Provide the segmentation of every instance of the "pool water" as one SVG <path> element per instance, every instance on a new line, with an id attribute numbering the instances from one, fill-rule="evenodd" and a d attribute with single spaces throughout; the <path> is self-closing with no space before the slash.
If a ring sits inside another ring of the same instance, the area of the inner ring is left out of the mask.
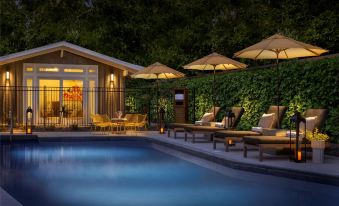
<path id="1" fill-rule="evenodd" d="M 239 176 L 228 176 L 219 172 L 206 168 L 155 149 L 147 141 L 108 141 L 70 142 L 66 143 L 54 142 L 36 144 L 6 145 L 1 145 L 1 179 L 0 186 L 24 206 L 35 206 L 42 205 L 50 206 L 59 205 L 66 206 L 70 205 L 85 206 L 111 206 L 115 205 L 120 206 L 128 205 L 151 206 L 185 206 L 251 205 L 290 205 L 339 205 L 339 187 L 329 186 L 275 177 L 275 184 L 268 182 L 272 177 L 264 178 L 265 176 L 252 173 L 239 172 Z"/>

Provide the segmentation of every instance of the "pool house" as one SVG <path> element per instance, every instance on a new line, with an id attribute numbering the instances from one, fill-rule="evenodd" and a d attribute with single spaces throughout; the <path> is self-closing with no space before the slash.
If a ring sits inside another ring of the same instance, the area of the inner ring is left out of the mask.
<path id="1" fill-rule="evenodd" d="M 64 41 L 0 57 L 0 122 L 2 126 L 7 125 L 12 116 L 14 124 L 18 126 L 25 124 L 25 115 L 27 108 L 31 107 L 33 110 L 33 117 L 34 125 L 39 126 L 67 127 L 72 125 L 85 126 L 90 123 L 90 114 L 103 113 L 112 116 L 118 110 L 124 111 L 125 105 L 124 97 L 125 81 L 126 76 L 136 72 L 144 67 L 135 65 Z"/>

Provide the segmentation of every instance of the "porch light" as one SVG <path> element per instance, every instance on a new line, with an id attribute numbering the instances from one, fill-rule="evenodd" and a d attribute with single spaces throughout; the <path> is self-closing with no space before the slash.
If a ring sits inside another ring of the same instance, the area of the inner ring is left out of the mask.
<path id="1" fill-rule="evenodd" d="M 113 71 L 110 75 L 110 87 L 113 88 L 114 84 L 114 75 Z"/>
<path id="2" fill-rule="evenodd" d="M 9 80 L 10 78 L 10 73 L 7 69 L 6 74 L 6 80 Z"/>
<path id="3" fill-rule="evenodd" d="M 26 111 L 26 134 L 32 135 L 30 134 L 32 134 L 33 120 L 33 111 L 31 107 L 29 106 Z"/>

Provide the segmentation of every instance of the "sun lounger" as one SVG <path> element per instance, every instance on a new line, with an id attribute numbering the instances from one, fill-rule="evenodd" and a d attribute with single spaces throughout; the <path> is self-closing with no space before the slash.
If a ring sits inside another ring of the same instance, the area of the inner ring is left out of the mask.
<path id="1" fill-rule="evenodd" d="M 185 127 L 195 125 L 195 124 L 183 123 L 170 123 L 166 125 L 168 133 L 168 137 L 170 137 L 170 131 L 173 130 L 174 135 L 174 139 L 176 139 L 176 136 L 178 132 L 185 132 Z M 209 125 L 209 122 L 213 121 L 214 117 L 214 111 L 216 116 L 220 110 L 220 107 L 212 107 L 208 112 L 204 114 L 200 121 L 198 121 L 195 123 L 201 125 Z"/>
<path id="2" fill-rule="evenodd" d="M 263 115 L 258 124 L 258 128 L 253 128 L 252 131 L 244 131 L 230 130 L 226 130 L 218 131 L 214 133 L 213 142 L 213 146 L 214 150 L 216 148 L 216 144 L 217 142 L 221 142 L 225 144 L 225 151 L 229 152 L 229 146 L 232 145 L 237 142 L 242 142 L 244 136 L 256 136 L 263 135 L 264 130 L 265 131 L 270 131 L 270 129 L 278 127 L 277 126 L 279 121 L 279 124 L 282 120 L 287 108 L 284 106 L 279 106 L 279 115 L 278 112 L 278 106 L 270 106 L 266 114 Z"/>
<path id="3" fill-rule="evenodd" d="M 231 129 L 236 127 L 239 122 L 244 111 L 245 110 L 241 107 L 233 107 L 232 106 L 231 111 L 234 116 L 235 117 L 231 120 L 233 121 L 228 122 L 228 117 L 225 116 L 222 123 L 219 123 L 211 122 L 210 125 L 203 126 L 197 125 L 190 125 L 185 127 L 185 141 L 187 141 L 188 134 L 191 134 L 192 138 L 192 143 L 195 143 L 196 134 L 199 134 L 210 135 L 212 141 L 213 137 L 211 136 L 216 132 L 218 131 L 225 130 L 225 128 Z"/>
<path id="4" fill-rule="evenodd" d="M 247 157 L 247 152 L 248 148 L 254 148 L 259 150 L 259 160 L 262 161 L 263 159 L 263 154 L 265 150 L 275 150 L 289 148 L 290 146 L 289 130 L 277 130 L 275 135 L 265 135 L 256 137 L 251 135 L 247 135 L 243 138 L 244 144 L 244 157 Z M 316 128 L 320 130 L 326 120 L 327 115 L 328 111 L 327 109 L 309 109 L 305 111 L 306 125 L 306 129 L 312 131 Z M 292 131 L 292 137 L 294 140 L 295 136 Z M 312 117 L 316 117 L 313 122 Z M 306 134 L 302 130 L 302 135 Z M 303 130 L 302 126 L 300 129 Z M 310 119 L 310 121 L 307 120 Z"/>

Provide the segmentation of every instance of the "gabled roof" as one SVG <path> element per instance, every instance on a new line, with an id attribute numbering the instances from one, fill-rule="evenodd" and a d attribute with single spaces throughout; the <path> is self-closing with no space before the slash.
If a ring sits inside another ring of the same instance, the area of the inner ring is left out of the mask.
<path id="1" fill-rule="evenodd" d="M 22 60 L 33 57 L 57 51 L 63 50 L 92 60 L 124 70 L 128 70 L 129 72 L 134 73 L 144 68 L 145 67 L 133 64 L 105 55 L 99 53 L 79 46 L 70 43 L 65 41 L 59 42 L 32 49 L 27 50 L 3 56 L 0 57 L 0 65 L 8 64 L 9 63 Z"/>

